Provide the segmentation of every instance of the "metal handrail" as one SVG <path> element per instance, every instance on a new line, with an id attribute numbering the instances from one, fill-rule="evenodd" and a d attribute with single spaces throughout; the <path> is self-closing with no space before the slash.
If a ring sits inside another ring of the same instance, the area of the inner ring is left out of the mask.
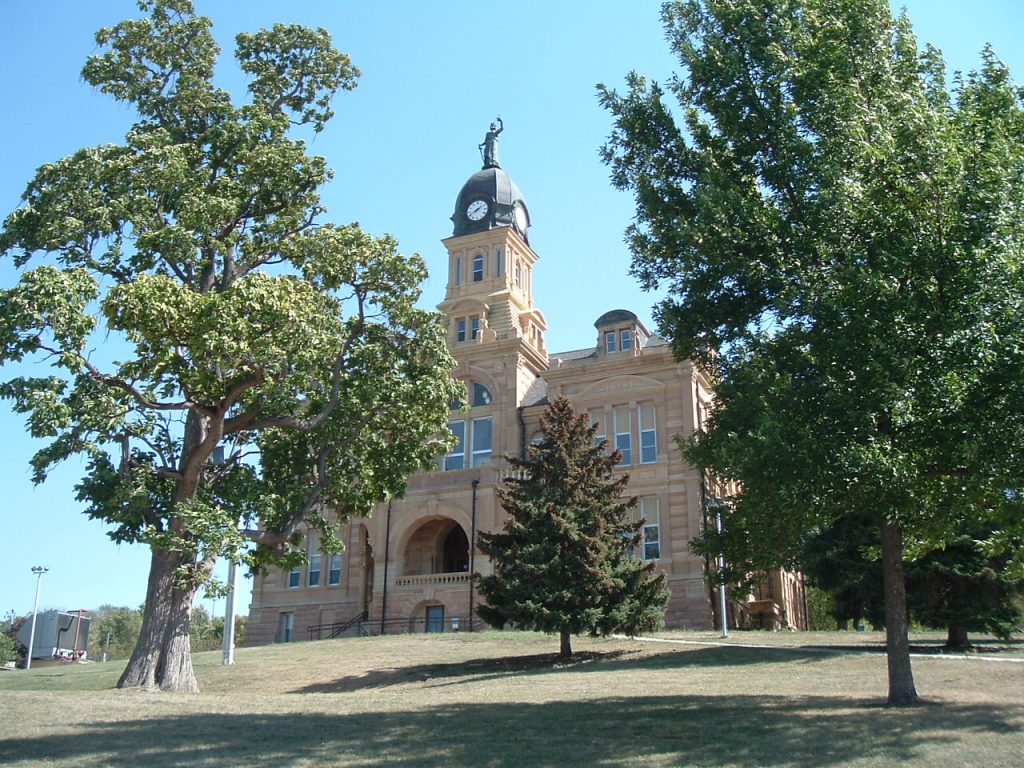
<path id="1" fill-rule="evenodd" d="M 310 641 L 314 639 L 314 632 L 319 633 L 325 630 L 331 630 L 327 639 L 335 639 L 348 629 L 366 620 L 368 616 L 368 612 L 364 611 L 343 622 L 336 622 L 327 624 L 313 625 L 308 626 L 309 637 Z"/>

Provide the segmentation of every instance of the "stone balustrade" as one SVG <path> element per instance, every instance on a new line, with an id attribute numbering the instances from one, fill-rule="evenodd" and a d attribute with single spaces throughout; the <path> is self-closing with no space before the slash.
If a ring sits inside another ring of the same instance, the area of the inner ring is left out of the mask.
<path id="1" fill-rule="evenodd" d="M 469 572 L 455 572 L 453 573 L 447 573 L 427 574 L 398 577 L 395 582 L 396 587 L 448 584 L 467 583 L 471 580 Z"/>

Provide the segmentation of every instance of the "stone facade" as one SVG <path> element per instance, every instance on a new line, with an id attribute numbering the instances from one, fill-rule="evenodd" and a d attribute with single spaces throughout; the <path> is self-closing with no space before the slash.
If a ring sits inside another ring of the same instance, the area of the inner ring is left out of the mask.
<path id="1" fill-rule="evenodd" d="M 563 395 L 597 424 L 610 445 L 623 451 L 622 471 L 630 473 L 629 492 L 641 499 L 635 514 L 647 520 L 638 556 L 653 560 L 666 575 L 671 594 L 664 621 L 669 628 L 707 629 L 718 624 L 703 561 L 689 550 L 689 542 L 702 531 L 704 483 L 697 470 L 682 460 L 674 438 L 693 434 L 708 410 L 711 396 L 707 379 L 690 363 L 677 364 L 666 341 L 650 333 L 631 311 L 610 310 L 596 320 L 594 347 L 549 355 L 544 340 L 547 323 L 531 297 L 537 256 L 528 243 L 528 215 L 520 193 L 499 167 L 489 167 L 471 177 L 458 196 L 454 218 L 456 235 L 443 241 L 449 255 L 448 288 L 440 309 L 449 320 L 449 345 L 457 364 L 452 375 L 467 385 L 467 408 L 452 410 L 450 427 L 462 442 L 450 455 L 439 458 L 436 470 L 411 476 L 406 495 L 378 508 L 370 518 L 352 521 L 345 528 L 346 550 L 339 559 L 318 552 L 317 541 L 310 541 L 310 566 L 292 572 L 276 571 L 256 579 L 246 641 L 253 644 L 328 637 L 336 633 L 465 630 L 482 625 L 472 617 L 476 596 L 469 574 L 491 572 L 490 562 L 468 546 L 478 531 L 498 530 L 504 517 L 494 490 L 508 471 L 504 455 L 522 455 L 538 433 L 541 415 L 550 399 Z M 795 574 L 771 574 L 748 602 L 730 605 L 731 621 L 769 627 L 806 627 L 802 582 Z"/>

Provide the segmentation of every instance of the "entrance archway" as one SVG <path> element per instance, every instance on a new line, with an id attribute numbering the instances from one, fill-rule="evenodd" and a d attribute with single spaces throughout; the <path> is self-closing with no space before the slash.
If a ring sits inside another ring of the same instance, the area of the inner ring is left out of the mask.
<path id="1" fill-rule="evenodd" d="M 456 522 L 448 518 L 433 518 L 423 522 L 412 534 L 403 551 L 402 573 L 406 576 L 467 572 L 469 561 L 469 542 L 465 530 Z"/>

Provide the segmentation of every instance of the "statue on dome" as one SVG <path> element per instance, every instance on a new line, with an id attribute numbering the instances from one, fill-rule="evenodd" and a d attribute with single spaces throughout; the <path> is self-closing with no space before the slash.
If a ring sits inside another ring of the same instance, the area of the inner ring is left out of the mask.
<path id="1" fill-rule="evenodd" d="M 498 136 L 503 130 L 503 122 L 500 116 L 498 116 L 495 123 L 491 123 L 484 140 L 479 146 L 482 151 L 484 168 L 495 167 L 500 167 L 498 156 Z"/>

